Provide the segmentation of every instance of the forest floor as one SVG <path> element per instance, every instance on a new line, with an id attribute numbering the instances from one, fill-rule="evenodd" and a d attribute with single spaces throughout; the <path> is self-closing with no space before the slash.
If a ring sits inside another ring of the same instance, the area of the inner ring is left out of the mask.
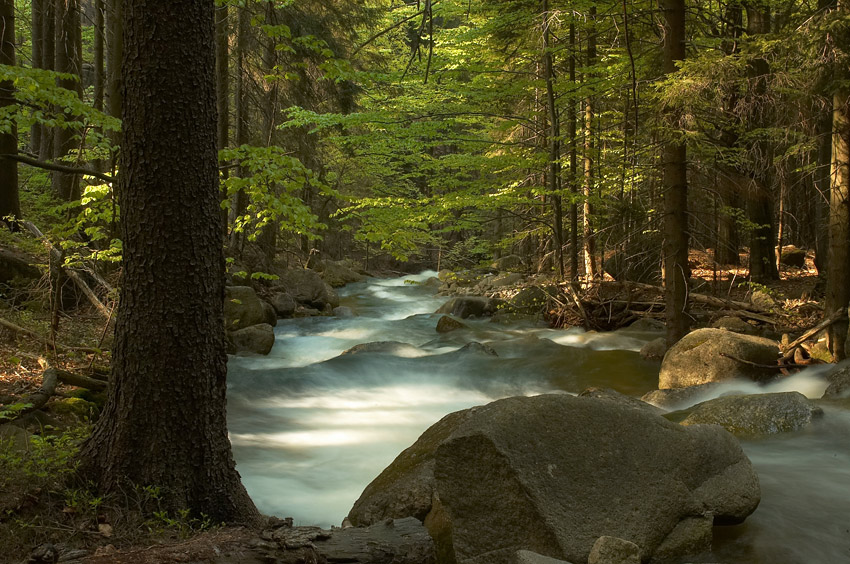
<path id="1" fill-rule="evenodd" d="M 89 432 L 90 422 L 103 398 L 61 383 L 43 410 L 45 417 L 33 417 L 23 425 L 29 433 L 23 436 L 37 446 L 24 449 L 0 448 L 0 546 L 5 547 L 0 562 L 26 562 L 36 547 L 49 551 L 51 546 L 66 555 L 79 548 L 88 552 L 83 562 L 106 564 L 111 562 L 138 563 L 200 561 L 246 541 L 252 535 L 241 529 L 210 529 L 209 524 L 183 516 L 146 511 L 156 500 L 143 492 L 132 492 L 122 500 L 95 497 L 84 484 L 69 484 L 68 477 L 74 472 L 71 463 L 82 438 Z M 59 315 L 55 338 L 51 336 L 51 311 L 44 304 L 49 302 L 49 285 L 44 280 L 26 301 L 0 300 L 0 318 L 41 337 L 37 338 L 0 324 L 0 424 L 17 416 L 7 407 L 25 401 L 41 388 L 44 372 L 48 366 L 83 375 L 108 370 L 113 320 L 108 321 L 85 301 Z M 708 252 L 692 251 L 690 262 L 695 283 L 692 291 L 746 303 L 757 289 L 770 296 L 776 306 L 763 315 L 773 323 L 773 334 L 798 333 L 817 324 L 824 315 L 816 271 L 809 256 L 803 268 L 782 267 L 781 280 L 762 286 L 746 283 L 746 267 L 715 267 Z M 21 441 L 20 437 L 0 434 L 0 441 Z M 655 303 L 659 298 L 649 292 L 644 298 Z M 754 325 L 769 326 L 766 322 L 749 319 Z M 104 352 L 86 352 L 72 347 L 88 348 Z M 49 554 L 33 562 L 53 560 Z M 138 510 L 127 510 L 129 504 Z"/>

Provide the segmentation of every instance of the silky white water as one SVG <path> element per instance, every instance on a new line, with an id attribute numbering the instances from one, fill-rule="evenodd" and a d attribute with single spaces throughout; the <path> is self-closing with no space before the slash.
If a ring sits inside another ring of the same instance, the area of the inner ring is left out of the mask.
<path id="1" fill-rule="evenodd" d="M 428 271 L 422 275 L 352 284 L 341 291 L 342 302 L 358 314 L 353 318 L 321 317 L 279 321 L 274 348 L 268 357 L 230 357 L 228 375 L 228 407 L 230 434 L 239 470 L 248 491 L 263 513 L 293 517 L 298 524 L 338 525 L 367 484 L 428 427 L 448 413 L 511 395 L 557 392 L 577 393 L 591 386 L 608 387 L 636 397 L 656 387 L 658 364 L 642 360 L 637 353 L 642 344 L 659 335 L 626 330 L 613 333 L 587 333 L 580 330 L 550 330 L 543 324 L 499 325 L 486 320 L 466 321 L 470 329 L 442 335 L 434 330 L 439 316 L 432 313 L 447 299 L 434 297 L 434 290 L 418 283 L 436 274 Z M 713 562 L 781 564 L 850 562 L 850 411 L 828 407 L 826 416 L 807 430 L 743 444 L 759 473 L 762 485 L 762 505 L 743 525 L 718 529 Z M 822 376 L 804 373 L 765 389 L 753 385 L 747 392 L 796 390 L 818 398 L 825 386 Z M 411 345 L 390 353 L 339 354 L 359 343 L 394 340 Z M 471 342 L 485 343 L 499 355 L 461 347 Z"/>

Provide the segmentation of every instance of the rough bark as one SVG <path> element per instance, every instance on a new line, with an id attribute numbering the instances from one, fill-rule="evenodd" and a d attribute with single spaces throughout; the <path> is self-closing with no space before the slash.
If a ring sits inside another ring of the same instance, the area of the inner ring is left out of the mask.
<path id="1" fill-rule="evenodd" d="M 82 64 L 82 56 L 79 0 L 55 0 L 55 68 L 57 72 L 75 75 L 75 78 L 58 79 L 59 86 L 75 92 L 82 98 L 82 84 L 80 79 Z M 79 176 L 58 171 L 53 173 L 53 190 L 63 201 L 72 201 L 80 198 Z M 79 141 L 75 138 L 78 132 L 74 128 L 58 127 L 54 129 L 54 143 L 53 160 L 60 163 L 71 151 L 77 148 Z"/>
<path id="2" fill-rule="evenodd" d="M 543 0 L 544 29 L 543 42 L 543 51 L 544 73 L 546 84 L 546 104 L 549 124 L 548 139 L 548 145 L 549 161 L 547 169 L 547 188 L 552 205 L 553 221 L 553 231 L 556 262 L 560 278 L 563 279 L 565 275 L 563 255 L 563 217 L 561 196 L 559 191 L 560 175 L 560 117 L 556 104 L 554 85 L 553 57 L 551 49 L 552 34 L 550 28 L 550 17 L 548 0 Z"/>
<path id="3" fill-rule="evenodd" d="M 124 48 L 123 29 L 123 10 L 124 0 L 108 0 L 107 8 L 106 29 L 107 54 L 106 58 L 107 70 L 105 89 L 106 103 L 106 111 L 112 117 L 122 118 L 123 95 L 121 91 L 121 68 Z M 111 143 L 117 149 L 113 149 L 113 171 L 118 172 L 114 166 L 118 153 L 117 148 L 121 142 L 121 132 L 115 131 L 109 133 Z"/>
<path id="4" fill-rule="evenodd" d="M 105 78 L 104 67 L 104 53 L 105 43 L 104 39 L 105 29 L 105 21 L 104 0 L 95 0 L 94 45 L 93 51 L 94 59 L 94 76 L 93 107 L 98 110 L 103 110 L 104 91 L 104 82 Z"/>
<path id="5" fill-rule="evenodd" d="M 595 260 L 596 248 L 596 241 L 591 222 L 593 211 L 591 200 L 594 182 L 593 154 L 594 150 L 593 125 L 594 111 L 594 99 L 591 94 L 584 100 L 584 153 L 583 157 L 584 167 L 584 183 L 583 190 L 584 194 L 583 215 L 583 245 L 585 268 L 585 273 L 588 280 L 597 277 L 598 271 Z M 588 20 L 590 25 L 587 33 L 586 56 L 586 64 L 590 69 L 596 62 L 597 51 L 596 44 L 596 31 L 595 27 L 596 7 L 594 6 L 589 9 Z M 587 76 L 586 81 L 591 77 Z"/>
<path id="6" fill-rule="evenodd" d="M 686 146 L 682 140 L 671 139 L 664 142 L 663 155 L 664 219 L 664 240 L 663 251 L 664 261 L 666 338 L 668 349 L 689 331 L 689 318 L 687 314 L 687 294 L 689 277 L 688 256 L 689 237 L 687 215 L 687 183 Z M 665 18 L 664 55 L 664 69 L 667 74 L 676 72 L 676 62 L 685 59 L 685 0 L 661 0 Z M 670 115 L 671 122 L 677 116 Z"/>
<path id="7" fill-rule="evenodd" d="M 239 6 L 237 20 L 237 34 L 235 58 L 236 72 L 235 91 L 234 95 L 235 103 L 235 129 L 236 145 L 241 146 L 249 142 L 248 128 L 247 71 L 247 54 L 248 36 L 250 28 L 250 17 L 246 6 Z M 235 229 L 235 225 L 238 218 L 243 215 L 248 205 L 247 193 L 240 189 L 233 197 L 230 215 L 230 222 L 234 227 L 231 231 L 230 244 L 230 253 L 237 254 L 241 249 L 245 233 Z M 245 170 L 240 166 L 239 175 L 244 176 Z"/>
<path id="8" fill-rule="evenodd" d="M 228 147 L 230 123 L 229 114 L 230 110 L 229 37 L 228 6 L 226 3 L 216 7 L 215 23 L 216 35 L 216 101 L 218 118 L 217 123 L 217 147 L 220 151 Z M 226 238 L 228 214 L 227 209 L 222 209 L 221 213 L 222 219 L 222 233 Z M 222 201 L 227 200 L 226 187 L 222 185 L 220 197 Z M 222 172 L 222 181 L 229 176 L 229 169 L 225 168 Z"/>
<path id="9" fill-rule="evenodd" d="M 127 0 L 124 4 L 125 49 L 121 75 L 124 88 L 122 170 L 118 195 L 121 204 L 124 278 L 116 328 L 109 399 L 89 441 L 80 454 L 84 475 L 106 492 L 148 485 L 160 487 L 164 510 L 190 509 L 195 515 L 206 514 L 214 521 L 256 523 L 259 517 L 237 474 L 225 425 L 226 361 L 223 318 L 224 272 L 218 194 L 214 68 L 214 0 Z"/>
<path id="10" fill-rule="evenodd" d="M 16 229 L 16 221 L 21 215 L 19 195 L 17 162 L 7 159 L 0 159 L 0 223 L 6 223 L 12 230 Z M 15 66 L 15 11 L 14 0 L 1 0 L 0 5 L 0 64 Z M 0 154 L 17 153 L 17 130 L 13 121 L 10 130 L 4 133 L 0 133 Z M 0 107 L 15 106 L 14 89 L 11 81 L 0 82 Z"/>
<path id="11" fill-rule="evenodd" d="M 830 194 L 829 239 L 826 291 L 825 315 L 831 315 L 837 312 L 846 312 L 850 301 L 850 223 L 850 92 L 845 88 L 834 95 L 831 187 Z M 829 327 L 829 346 L 835 360 L 843 360 L 846 356 L 845 346 L 848 330 L 848 321 L 845 314 L 842 319 Z"/>
<path id="12" fill-rule="evenodd" d="M 579 243 L 578 236 L 578 184 L 577 141 L 576 137 L 577 129 L 576 102 L 574 98 L 570 97 L 569 105 L 568 136 L 570 143 L 569 167 L 570 175 L 570 186 L 572 197 L 570 208 L 570 256 L 571 278 L 575 282 L 578 278 L 579 267 L 578 254 Z M 576 85 L 576 59 L 575 55 L 576 41 L 575 23 L 571 21 L 569 28 L 570 53 L 569 62 L 569 77 L 570 83 L 574 90 Z"/>
<path id="13" fill-rule="evenodd" d="M 43 50 L 44 46 L 43 32 L 44 0 L 33 0 L 31 11 L 31 37 L 32 51 L 31 55 L 33 68 L 43 68 L 44 62 Z M 30 133 L 30 152 L 35 155 L 39 154 L 41 142 L 43 126 L 36 123 L 31 126 Z"/>

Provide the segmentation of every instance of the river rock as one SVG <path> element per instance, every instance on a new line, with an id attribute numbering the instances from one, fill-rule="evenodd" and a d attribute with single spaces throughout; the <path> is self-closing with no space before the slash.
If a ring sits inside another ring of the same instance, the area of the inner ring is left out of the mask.
<path id="1" fill-rule="evenodd" d="M 826 378 L 830 383 L 823 395 L 823 399 L 840 399 L 850 397 L 850 361 L 845 360 L 835 366 L 831 371 L 827 373 Z M 847 341 L 850 342 L 850 337 Z"/>
<path id="2" fill-rule="evenodd" d="M 263 322 L 275 327 L 277 323 L 278 318 L 276 310 L 272 304 L 265 300 L 261 300 L 261 305 L 263 309 L 264 317 Z"/>
<path id="3" fill-rule="evenodd" d="M 765 394 L 724 396 L 698 404 L 689 409 L 687 417 L 681 421 L 681 425 L 707 424 L 720 425 L 737 436 L 752 437 L 768 435 L 799 430 L 811 423 L 812 419 L 823 415 L 823 411 L 799 392 L 782 392 Z"/>
<path id="4" fill-rule="evenodd" d="M 711 323 L 711 328 L 723 329 L 739 333 L 750 335 L 754 335 L 758 333 L 757 328 L 738 317 L 732 316 L 725 316 L 719 318 Z"/>
<path id="5" fill-rule="evenodd" d="M 329 285 L 325 283 L 317 272 L 307 269 L 289 269 L 281 274 L 276 286 L 284 290 L 292 296 L 296 302 L 312 307 L 320 311 L 324 309 L 327 303 L 334 307 L 339 306 L 339 297 Z"/>
<path id="6" fill-rule="evenodd" d="M 491 266 L 498 271 L 505 271 L 520 270 L 524 269 L 523 258 L 517 255 L 507 255 L 494 261 Z"/>
<path id="7" fill-rule="evenodd" d="M 636 543 L 647 560 L 684 521 L 712 515 L 716 524 L 739 523 L 757 507 L 760 497 L 758 479 L 737 441 L 722 428 L 713 426 L 681 426 L 640 409 L 592 398 L 554 394 L 531 397 L 515 397 L 448 415 L 424 433 L 369 485 L 348 515 L 352 522 L 360 525 L 403 516 L 422 518 L 435 540 L 438 554 L 449 553 L 458 564 L 511 564 L 517 550 L 530 550 L 553 558 L 585 563 L 596 540 L 606 534 Z"/>
<path id="8" fill-rule="evenodd" d="M 531 286 L 521 289 L 510 301 L 510 305 L 513 310 L 529 313 L 541 311 L 546 305 L 549 299 L 550 294 L 555 295 L 554 291 L 549 292 L 538 286 Z"/>
<path id="9" fill-rule="evenodd" d="M 648 342 L 642 346 L 639 352 L 640 356 L 646 360 L 650 360 L 659 361 L 663 359 L 667 349 L 666 340 L 663 336 Z"/>
<path id="10" fill-rule="evenodd" d="M 663 321 L 654 318 L 644 317 L 646 318 L 641 318 L 635 321 L 628 326 L 629 330 L 647 332 L 666 331 L 666 326 Z"/>
<path id="11" fill-rule="evenodd" d="M 422 350 L 410 344 L 396 341 L 376 341 L 378 342 L 361 343 L 342 352 L 341 355 L 368 354 L 383 354 L 406 357 L 421 356 Z"/>
<path id="12" fill-rule="evenodd" d="M 351 318 L 356 316 L 354 312 L 350 307 L 344 306 L 340 306 L 333 308 L 332 312 L 334 316 L 342 318 Z"/>
<path id="13" fill-rule="evenodd" d="M 585 390 L 578 394 L 579 397 L 587 397 L 616 403 L 624 407 L 641 410 L 646 412 L 660 415 L 666 412 L 662 409 L 633 397 L 628 396 L 610 388 L 598 388 L 594 387 Z"/>
<path id="14" fill-rule="evenodd" d="M 275 339 L 273 327 L 270 324 L 263 323 L 254 325 L 230 333 L 229 337 L 235 348 L 234 352 L 235 354 L 247 352 L 262 355 L 267 355 L 272 349 Z"/>
<path id="15" fill-rule="evenodd" d="M 451 317 L 446 315 L 442 315 L 439 319 L 436 326 L 436 331 L 439 333 L 446 333 L 461 329 L 467 328 L 467 325 Z"/>
<path id="16" fill-rule="evenodd" d="M 644 402 L 666 410 L 677 410 L 694 405 L 721 386 L 721 382 L 711 382 L 709 383 L 681 388 L 672 388 L 655 390 L 648 392 L 639 399 Z"/>
<path id="17" fill-rule="evenodd" d="M 347 266 L 344 262 L 326 261 L 322 261 L 317 270 L 320 270 L 321 278 L 329 285 L 333 288 L 341 287 L 349 283 L 362 282 L 365 277 Z"/>
<path id="18" fill-rule="evenodd" d="M 608 536 L 601 536 L 594 544 L 590 552 L 588 559 L 588 564 L 640 564 L 640 548 L 635 543 L 619 538 Z"/>
<path id="19" fill-rule="evenodd" d="M 776 370 L 761 368 L 743 363 L 723 355 L 727 355 L 752 363 L 768 365 L 776 364 L 779 354 L 778 344 L 774 341 L 758 337 L 740 334 L 720 329 L 705 328 L 696 330 L 686 335 L 669 349 L 662 362 L 659 377 L 659 389 L 693 386 L 710 382 L 740 378 L 758 381 L 769 379 L 776 374 Z"/>
<path id="20" fill-rule="evenodd" d="M 459 318 L 464 319 L 471 317 L 481 317 L 493 315 L 501 301 L 481 296 L 459 296 L 451 299 L 439 308 L 435 313 L 449 314 Z"/>
<path id="21" fill-rule="evenodd" d="M 552 558 L 527 550 L 520 550 L 516 552 L 515 559 L 516 564 L 571 564 L 566 561 Z"/>
<path id="22" fill-rule="evenodd" d="M 288 292 L 276 292 L 271 296 L 270 301 L 271 304 L 275 310 L 278 317 L 285 318 L 291 317 L 297 309 L 298 305 L 294 298 Z"/>
<path id="23" fill-rule="evenodd" d="M 253 288 L 246 286 L 227 286 L 224 307 L 225 326 L 230 332 L 262 323 L 268 323 L 268 314 L 267 310 Z"/>

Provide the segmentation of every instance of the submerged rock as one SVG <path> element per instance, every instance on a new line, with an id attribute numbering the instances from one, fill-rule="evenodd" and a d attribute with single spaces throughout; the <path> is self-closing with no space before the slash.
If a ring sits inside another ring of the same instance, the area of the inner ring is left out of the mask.
<path id="1" fill-rule="evenodd" d="M 461 329 L 467 328 L 467 325 L 447 315 L 442 315 L 439 319 L 436 326 L 436 331 L 439 333 L 446 333 Z"/>
<path id="2" fill-rule="evenodd" d="M 641 397 L 641 401 L 648 403 L 657 407 L 669 410 L 680 409 L 696 404 L 700 399 L 705 397 L 720 386 L 721 382 L 712 382 L 704 384 L 680 388 L 673 388 L 654 390 L 648 392 Z"/>
<path id="3" fill-rule="evenodd" d="M 768 379 L 776 374 L 776 370 L 752 365 L 775 365 L 779 355 L 779 347 L 775 341 L 719 329 L 697 329 L 686 335 L 668 350 L 663 360 L 659 376 L 659 389 L 678 388 L 737 378 L 759 381 Z"/>
<path id="4" fill-rule="evenodd" d="M 647 560 L 659 549 L 665 553 L 693 548 L 695 535 L 693 523 L 739 523 L 757 507 L 760 497 L 757 477 L 737 441 L 719 426 L 681 426 L 643 410 L 600 399 L 555 394 L 512 398 L 448 415 L 429 429 L 368 486 L 348 516 L 358 526 L 408 515 L 423 520 L 434 538 L 438 554 L 448 555 L 459 564 L 513 564 L 517 550 L 529 550 L 572 562 L 586 562 L 597 538 L 608 534 L 637 544 Z"/>
<path id="5" fill-rule="evenodd" d="M 378 341 L 376 342 L 362 343 L 343 351 L 340 355 L 369 354 L 384 354 L 398 356 L 418 356 L 422 353 L 421 349 L 410 344 L 396 341 Z"/>
<path id="6" fill-rule="evenodd" d="M 823 411 L 799 392 L 785 392 L 764 394 L 725 396 L 697 404 L 687 411 L 687 416 L 681 421 L 681 425 L 709 424 L 720 425 L 737 436 L 750 437 L 769 435 L 799 430 L 810 424 L 813 419 L 823 415 Z"/>

